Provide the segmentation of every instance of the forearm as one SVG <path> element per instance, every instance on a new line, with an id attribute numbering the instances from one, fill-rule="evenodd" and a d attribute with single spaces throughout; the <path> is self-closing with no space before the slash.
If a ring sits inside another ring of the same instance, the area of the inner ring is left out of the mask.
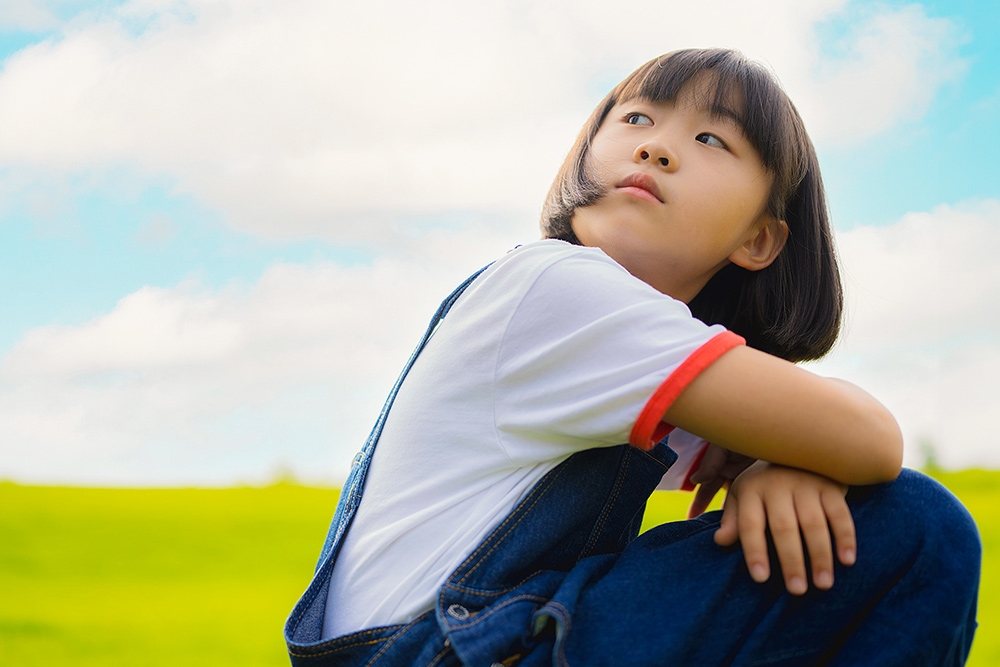
<path id="1" fill-rule="evenodd" d="M 902 455 L 902 438 L 895 420 L 886 408 L 866 392 L 847 382 L 817 376 L 792 364 L 749 348 L 737 348 L 723 355 L 688 386 L 663 416 L 666 421 L 733 451 L 752 457 L 819 473 L 844 484 L 857 485 L 889 481 L 899 474 Z"/>

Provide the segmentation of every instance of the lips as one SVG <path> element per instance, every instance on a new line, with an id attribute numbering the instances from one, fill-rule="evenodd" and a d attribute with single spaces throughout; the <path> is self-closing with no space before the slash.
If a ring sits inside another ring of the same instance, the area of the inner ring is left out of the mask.
<path id="1" fill-rule="evenodd" d="M 637 172 L 628 176 L 615 187 L 627 194 L 645 199 L 654 200 L 659 203 L 663 203 L 663 199 L 658 186 L 654 178 L 648 174 Z"/>

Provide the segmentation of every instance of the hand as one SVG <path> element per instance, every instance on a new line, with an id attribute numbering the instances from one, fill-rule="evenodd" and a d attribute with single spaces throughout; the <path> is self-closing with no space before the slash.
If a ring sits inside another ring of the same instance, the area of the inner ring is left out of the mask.
<path id="1" fill-rule="evenodd" d="M 720 527 L 715 534 L 716 543 L 725 547 L 740 541 L 751 577 L 758 582 L 765 582 L 771 575 L 765 528 L 769 526 L 787 590 L 794 595 L 804 594 L 808 589 L 803 551 L 803 542 L 810 558 L 813 584 L 820 589 L 830 589 L 833 584 L 832 534 L 839 561 L 846 566 L 852 565 L 856 558 L 856 535 L 852 517 L 845 499 L 847 487 L 820 475 L 801 470 L 758 461 L 734 480 L 726 498 Z"/>
<path id="2" fill-rule="evenodd" d="M 698 485 L 695 495 L 689 508 L 687 518 L 693 518 L 703 513 L 721 488 L 728 487 L 729 483 L 752 464 L 756 459 L 730 451 L 714 444 L 708 444 L 705 454 L 702 458 L 698 469 L 690 478 L 691 482 Z"/>

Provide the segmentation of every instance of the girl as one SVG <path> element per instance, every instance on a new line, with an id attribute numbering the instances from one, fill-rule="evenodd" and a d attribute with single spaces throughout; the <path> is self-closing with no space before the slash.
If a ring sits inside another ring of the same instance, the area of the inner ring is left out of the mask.
<path id="1" fill-rule="evenodd" d="M 873 398 L 849 384 L 816 376 L 788 362 L 821 357 L 832 345 L 840 328 L 841 292 L 815 153 L 794 108 L 768 72 L 733 51 L 679 51 L 647 63 L 612 90 L 588 120 L 552 188 L 541 217 L 545 240 L 517 248 L 462 284 L 442 305 L 395 386 L 346 484 L 312 583 L 288 620 L 284 633 L 295 665 L 816 665 L 959 665 L 966 659 L 974 629 L 980 546 L 971 518 L 951 495 L 926 477 L 900 469 L 901 437 L 893 417 Z M 657 485 L 689 487 L 700 482 L 691 513 L 697 516 L 720 487 L 730 485 L 723 510 L 637 534 L 646 498 Z"/>

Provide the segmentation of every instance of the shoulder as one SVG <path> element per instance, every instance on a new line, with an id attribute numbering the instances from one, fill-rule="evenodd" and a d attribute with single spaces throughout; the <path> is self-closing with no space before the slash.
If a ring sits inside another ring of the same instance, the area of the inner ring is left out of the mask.
<path id="1" fill-rule="evenodd" d="M 491 341 L 508 353 L 533 345 L 570 349 L 578 346 L 613 347 L 626 344 L 636 350 L 681 344 L 710 335 L 713 329 L 693 317 L 686 304 L 661 293 L 634 276 L 598 248 L 579 246 L 556 240 L 545 240 L 520 246 L 500 258 L 475 280 L 453 310 L 452 327 L 457 337 L 468 333 L 480 348 Z"/>
<path id="2" fill-rule="evenodd" d="M 510 298 L 512 306 L 503 342 L 509 351 L 533 342 L 542 344 L 549 355 L 554 347 L 568 350 L 576 348 L 578 352 L 624 346 L 654 354 L 658 350 L 697 341 L 721 331 L 722 327 L 709 327 L 692 316 L 687 304 L 663 294 L 632 275 L 600 249 L 574 245 L 561 241 L 550 240 L 519 247 L 497 262 L 496 272 L 486 280 L 495 282 L 491 290 L 496 303 Z"/>
<path id="3" fill-rule="evenodd" d="M 588 310 L 605 305 L 616 310 L 629 304 L 653 302 L 690 317 L 687 305 L 661 293 L 630 274 L 627 270 L 598 248 L 574 245 L 561 240 L 549 239 L 520 246 L 495 262 L 484 275 L 484 282 L 494 282 L 503 289 L 521 293 L 530 300 L 565 303 L 573 307 L 587 306 Z"/>

